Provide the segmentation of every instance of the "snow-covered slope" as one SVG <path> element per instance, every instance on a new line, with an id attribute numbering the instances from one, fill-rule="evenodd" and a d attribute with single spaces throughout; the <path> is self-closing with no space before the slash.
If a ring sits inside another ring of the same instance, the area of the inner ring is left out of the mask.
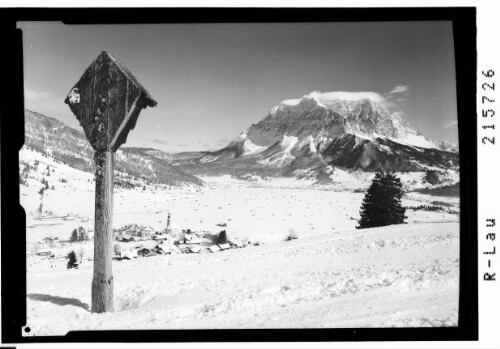
<path id="1" fill-rule="evenodd" d="M 116 176 L 121 182 L 133 181 L 134 187 L 114 186 L 113 228 L 134 224 L 151 226 L 156 232 L 165 229 L 170 212 L 173 230 L 186 229 L 215 233 L 226 229 L 229 238 L 249 239 L 262 245 L 214 253 L 162 255 L 130 260 L 113 260 L 115 312 L 94 315 L 89 309 L 91 293 L 93 242 L 68 243 L 71 231 L 80 226 L 93 230 L 94 191 L 93 174 L 76 169 L 37 152 L 24 149 L 20 151 L 21 167 L 21 203 L 26 213 L 27 235 L 27 324 L 31 329 L 30 336 L 63 335 L 71 330 L 132 329 L 231 328 L 380 327 L 456 326 L 458 314 L 459 229 L 457 212 L 460 206 L 459 198 L 437 198 L 426 194 L 408 193 L 403 198 L 403 205 L 407 207 L 408 224 L 361 230 L 354 230 L 364 191 L 374 173 L 359 171 L 351 173 L 337 169 L 330 173 L 335 182 L 325 186 L 316 186 L 313 179 L 284 178 L 241 180 L 226 176 L 203 179 L 207 186 L 173 187 L 161 184 L 148 184 L 142 179 L 135 180 L 119 172 Z M 55 258 L 36 256 L 32 249 L 47 237 L 58 237 L 51 250 Z M 84 256 L 78 269 L 66 269 L 66 256 L 72 249 Z M 298 234 L 298 240 L 283 241 L 290 228 Z M 409 173 L 402 175 L 404 183 L 423 180 Z M 129 243 L 120 243 L 122 251 L 131 250 Z M 310 143 L 304 141 L 303 150 L 312 151 Z M 288 145 L 296 142 L 290 137 Z"/>
<path id="2" fill-rule="evenodd" d="M 77 169 L 94 173 L 93 151 L 83 132 L 72 129 L 60 121 L 29 110 L 25 110 L 25 148 L 37 151 L 45 156 L 56 160 Z M 192 175 L 185 173 L 180 169 L 170 165 L 168 155 L 158 150 L 143 148 L 132 148 L 122 147 L 117 151 L 115 159 L 115 169 L 136 178 L 143 178 L 147 181 L 175 186 L 192 185 L 204 185 L 200 179 Z"/>
<path id="3" fill-rule="evenodd" d="M 29 259 L 27 302 L 27 324 L 31 329 L 30 335 L 63 335 L 72 330 L 139 329 L 318 328 L 371 327 L 409 327 L 458 326 L 459 260 L 459 234 L 458 223 L 432 224 L 413 224 L 352 231 L 332 232 L 307 238 L 209 254 L 160 256 L 127 261 L 113 261 L 113 271 L 115 282 L 115 312 L 94 314 L 89 311 L 92 274 L 92 263 L 86 261 L 76 270 L 66 270 L 65 260 L 46 262 L 40 261 L 35 257 Z"/>

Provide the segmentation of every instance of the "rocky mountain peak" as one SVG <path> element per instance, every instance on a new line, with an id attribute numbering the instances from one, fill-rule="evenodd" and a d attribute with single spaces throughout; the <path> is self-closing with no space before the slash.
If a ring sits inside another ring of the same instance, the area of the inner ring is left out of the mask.
<path id="1" fill-rule="evenodd" d="M 352 134 L 364 138 L 373 139 L 384 137 L 408 145 L 429 148 L 440 148 L 441 143 L 428 139 L 404 119 L 404 113 L 386 102 L 380 95 L 372 92 L 335 92 L 323 93 L 315 91 L 296 99 L 285 100 L 271 109 L 269 113 L 264 119 L 253 125 L 247 130 L 248 138 L 254 143 L 260 146 L 269 146 L 281 140 L 285 134 L 297 137 L 299 140 L 309 136 L 327 135 L 331 140 L 347 134 Z M 450 146 L 446 146 L 445 150 L 454 149 Z"/>

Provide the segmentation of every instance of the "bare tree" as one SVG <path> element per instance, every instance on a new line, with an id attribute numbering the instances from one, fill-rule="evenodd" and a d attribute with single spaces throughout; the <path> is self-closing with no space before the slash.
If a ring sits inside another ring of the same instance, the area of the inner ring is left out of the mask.
<path id="1" fill-rule="evenodd" d="M 85 249 L 82 247 L 80 247 L 80 248 L 77 253 L 78 253 L 78 257 L 80 258 L 80 261 L 82 261 L 83 257 L 85 254 Z"/>
<path id="2" fill-rule="evenodd" d="M 121 245 L 117 243 L 115 243 L 114 246 L 114 251 L 115 255 L 119 255 L 121 252 Z"/>

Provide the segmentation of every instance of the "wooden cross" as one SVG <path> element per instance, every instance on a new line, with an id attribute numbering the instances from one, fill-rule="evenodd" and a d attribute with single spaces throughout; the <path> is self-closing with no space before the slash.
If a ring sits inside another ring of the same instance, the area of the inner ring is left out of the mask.
<path id="1" fill-rule="evenodd" d="M 117 149 L 126 142 L 129 131 L 134 128 L 141 110 L 147 107 L 154 107 L 157 103 L 151 96 L 120 61 L 107 52 L 103 51 L 86 70 L 80 79 L 70 91 L 65 100 L 83 128 L 86 136 L 95 152 L 94 157 L 96 166 L 95 181 L 96 185 L 95 196 L 94 262 L 92 286 L 92 312 L 99 313 L 113 310 L 112 242 L 114 155 Z"/>

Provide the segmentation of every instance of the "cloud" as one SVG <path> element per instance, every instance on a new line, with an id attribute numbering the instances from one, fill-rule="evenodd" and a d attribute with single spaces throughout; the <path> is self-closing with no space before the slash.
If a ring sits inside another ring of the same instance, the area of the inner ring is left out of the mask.
<path id="1" fill-rule="evenodd" d="M 176 145 L 176 146 L 181 147 L 187 147 L 188 145 L 187 144 L 179 143 L 177 144 Z"/>
<path id="2" fill-rule="evenodd" d="M 223 144 L 221 145 L 225 145 L 231 141 L 231 139 L 223 138 L 224 139 L 220 139 L 216 141 L 215 140 L 215 144 L 219 145 Z"/>
<path id="3" fill-rule="evenodd" d="M 303 98 L 314 98 L 319 102 L 328 104 L 338 100 L 357 101 L 365 99 L 368 99 L 376 103 L 384 103 L 388 106 L 396 106 L 394 102 L 402 102 L 406 101 L 406 95 L 411 87 L 405 85 L 399 84 L 390 91 L 382 94 L 372 91 L 355 92 L 345 91 L 322 92 L 314 91 L 298 99 L 283 100 L 281 104 L 293 106 L 299 104 Z"/>
<path id="4" fill-rule="evenodd" d="M 327 102 L 330 100 L 342 99 L 343 100 L 351 100 L 353 101 L 365 99 L 369 99 L 375 102 L 383 102 L 384 100 L 383 96 L 378 93 L 374 92 L 367 91 L 363 92 L 357 92 L 335 91 L 337 92 L 323 93 L 319 99 L 320 102 Z"/>
<path id="5" fill-rule="evenodd" d="M 458 121 L 456 120 L 450 120 L 450 121 L 446 123 L 446 124 L 442 127 L 447 129 L 457 127 L 458 123 Z"/>
<path id="6" fill-rule="evenodd" d="M 166 141 L 159 139 L 154 139 L 156 138 L 152 139 L 152 142 L 158 144 L 169 145 L 171 144 L 167 141 Z"/>
<path id="7" fill-rule="evenodd" d="M 355 101 L 365 99 L 369 99 L 375 102 L 384 102 L 384 97 L 378 93 L 369 91 L 361 92 L 336 91 L 323 93 L 315 91 L 316 92 L 312 92 L 307 96 L 317 99 L 319 102 L 326 103 L 337 100 L 346 100 Z"/>
<path id="8" fill-rule="evenodd" d="M 391 95 L 396 94 L 407 93 L 409 90 L 409 86 L 400 84 L 396 86 L 387 94 Z"/>
<path id="9" fill-rule="evenodd" d="M 385 104 L 388 108 L 392 108 L 399 109 L 403 103 L 407 102 L 407 97 L 410 87 L 407 85 L 400 84 L 394 87 L 393 87 L 391 91 L 383 94 L 383 96 Z"/>
<path id="10" fill-rule="evenodd" d="M 28 102 L 38 102 L 47 101 L 55 98 L 58 96 L 54 93 L 49 91 L 35 91 L 28 88 L 26 88 L 24 92 L 25 101 Z"/>
<path id="11" fill-rule="evenodd" d="M 159 124 L 157 124 L 156 127 L 157 129 L 161 129 L 161 125 Z"/>
<path id="12" fill-rule="evenodd" d="M 26 86 L 25 82 L 24 97 L 25 107 L 32 110 L 47 114 L 53 116 L 65 114 L 72 115 L 68 106 L 64 103 L 65 95 L 61 95 L 50 91 L 39 91 L 33 90 Z"/>

